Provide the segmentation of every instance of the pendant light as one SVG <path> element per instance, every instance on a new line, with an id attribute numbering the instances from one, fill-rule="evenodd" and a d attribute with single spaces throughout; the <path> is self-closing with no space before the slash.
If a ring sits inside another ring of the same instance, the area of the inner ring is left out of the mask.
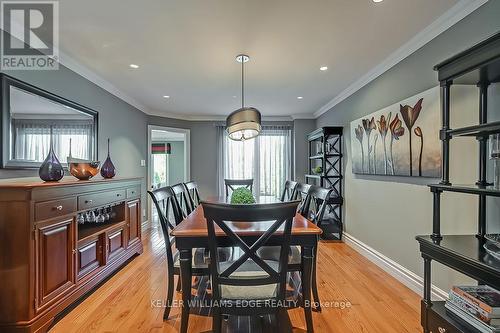
<path id="1" fill-rule="evenodd" d="M 247 55 L 241 54 L 236 57 L 237 62 L 241 63 L 241 72 L 242 104 L 241 108 L 231 113 L 226 120 L 226 127 L 229 138 L 236 141 L 242 141 L 254 138 L 260 134 L 261 130 L 261 114 L 256 108 L 244 106 L 244 63 L 248 62 L 250 58 Z"/>

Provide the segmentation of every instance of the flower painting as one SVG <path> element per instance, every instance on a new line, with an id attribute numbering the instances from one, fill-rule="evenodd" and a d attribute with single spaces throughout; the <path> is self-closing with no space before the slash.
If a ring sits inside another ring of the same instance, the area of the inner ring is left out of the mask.
<path id="1" fill-rule="evenodd" d="M 439 139 L 440 122 L 439 88 L 435 87 L 417 95 L 351 122 L 351 135 L 352 165 L 353 173 L 364 174 L 427 177 L 440 177 L 441 171 L 441 145 Z"/>

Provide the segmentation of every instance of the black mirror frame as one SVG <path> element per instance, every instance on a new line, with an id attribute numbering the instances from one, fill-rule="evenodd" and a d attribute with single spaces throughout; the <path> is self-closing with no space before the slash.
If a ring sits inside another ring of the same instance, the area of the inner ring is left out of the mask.
<path id="1" fill-rule="evenodd" d="M 1 89 L 0 100 L 2 113 L 0 119 L 0 136 L 2 140 L 1 146 L 0 163 L 0 168 L 7 169 L 32 169 L 40 167 L 35 165 L 29 166 L 9 165 L 10 157 L 9 155 L 11 143 L 10 132 L 10 87 L 12 86 L 17 88 L 42 97 L 63 105 L 70 107 L 93 117 L 94 129 L 94 154 L 93 159 L 97 161 L 98 153 L 98 112 L 92 109 L 37 87 L 2 73 L 1 76 Z"/>

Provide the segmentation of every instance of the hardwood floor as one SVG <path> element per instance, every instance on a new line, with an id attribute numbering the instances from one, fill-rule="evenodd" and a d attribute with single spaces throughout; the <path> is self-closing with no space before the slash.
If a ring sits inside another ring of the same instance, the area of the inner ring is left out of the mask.
<path id="1" fill-rule="evenodd" d="M 341 243 L 321 243 L 319 250 L 318 280 L 320 297 L 323 303 L 323 312 L 313 314 L 315 332 L 409 333 L 422 332 L 420 325 L 420 297 L 345 244 Z M 163 308 L 151 306 L 155 300 L 163 301 L 166 291 L 166 275 L 165 254 L 161 232 L 155 228 L 143 231 L 144 253 L 133 260 L 52 327 L 50 333 L 91 332 L 178 332 L 180 324 L 179 308 L 172 308 L 170 321 L 162 321 Z M 189 324 L 189 332 L 207 332 L 211 330 L 211 317 L 191 314 Z M 300 308 L 289 311 L 295 332 L 306 332 L 303 312 Z M 338 307 L 326 307 L 324 303 L 335 302 L 349 302 L 353 305 L 342 309 Z M 180 294 L 176 294 L 176 299 L 180 299 Z"/>

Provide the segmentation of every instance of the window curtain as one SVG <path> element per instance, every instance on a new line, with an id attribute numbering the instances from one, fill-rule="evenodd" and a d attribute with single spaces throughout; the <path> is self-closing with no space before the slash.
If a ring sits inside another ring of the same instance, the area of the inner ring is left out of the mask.
<path id="1" fill-rule="evenodd" d="M 70 138 L 71 140 L 71 152 L 73 157 L 84 159 L 92 159 L 94 155 L 93 149 L 94 127 L 93 122 L 81 121 L 50 121 L 26 119 L 12 119 L 13 133 L 13 158 L 38 162 L 43 162 L 49 152 L 50 146 L 50 133 L 52 128 L 52 137 L 54 150 L 56 155 L 62 163 L 65 163 L 70 150 Z"/>
<path id="2" fill-rule="evenodd" d="M 218 125 L 217 130 L 218 134 L 217 177 L 219 189 L 219 195 L 223 196 L 225 192 L 224 185 L 224 178 L 233 179 L 254 179 L 254 193 L 257 195 L 264 195 L 279 196 L 283 188 L 285 181 L 290 177 L 291 163 L 291 130 L 290 126 L 281 125 L 269 126 L 270 125 L 263 126 L 261 134 L 257 138 L 241 142 L 230 140 L 227 135 L 224 125 Z"/>

